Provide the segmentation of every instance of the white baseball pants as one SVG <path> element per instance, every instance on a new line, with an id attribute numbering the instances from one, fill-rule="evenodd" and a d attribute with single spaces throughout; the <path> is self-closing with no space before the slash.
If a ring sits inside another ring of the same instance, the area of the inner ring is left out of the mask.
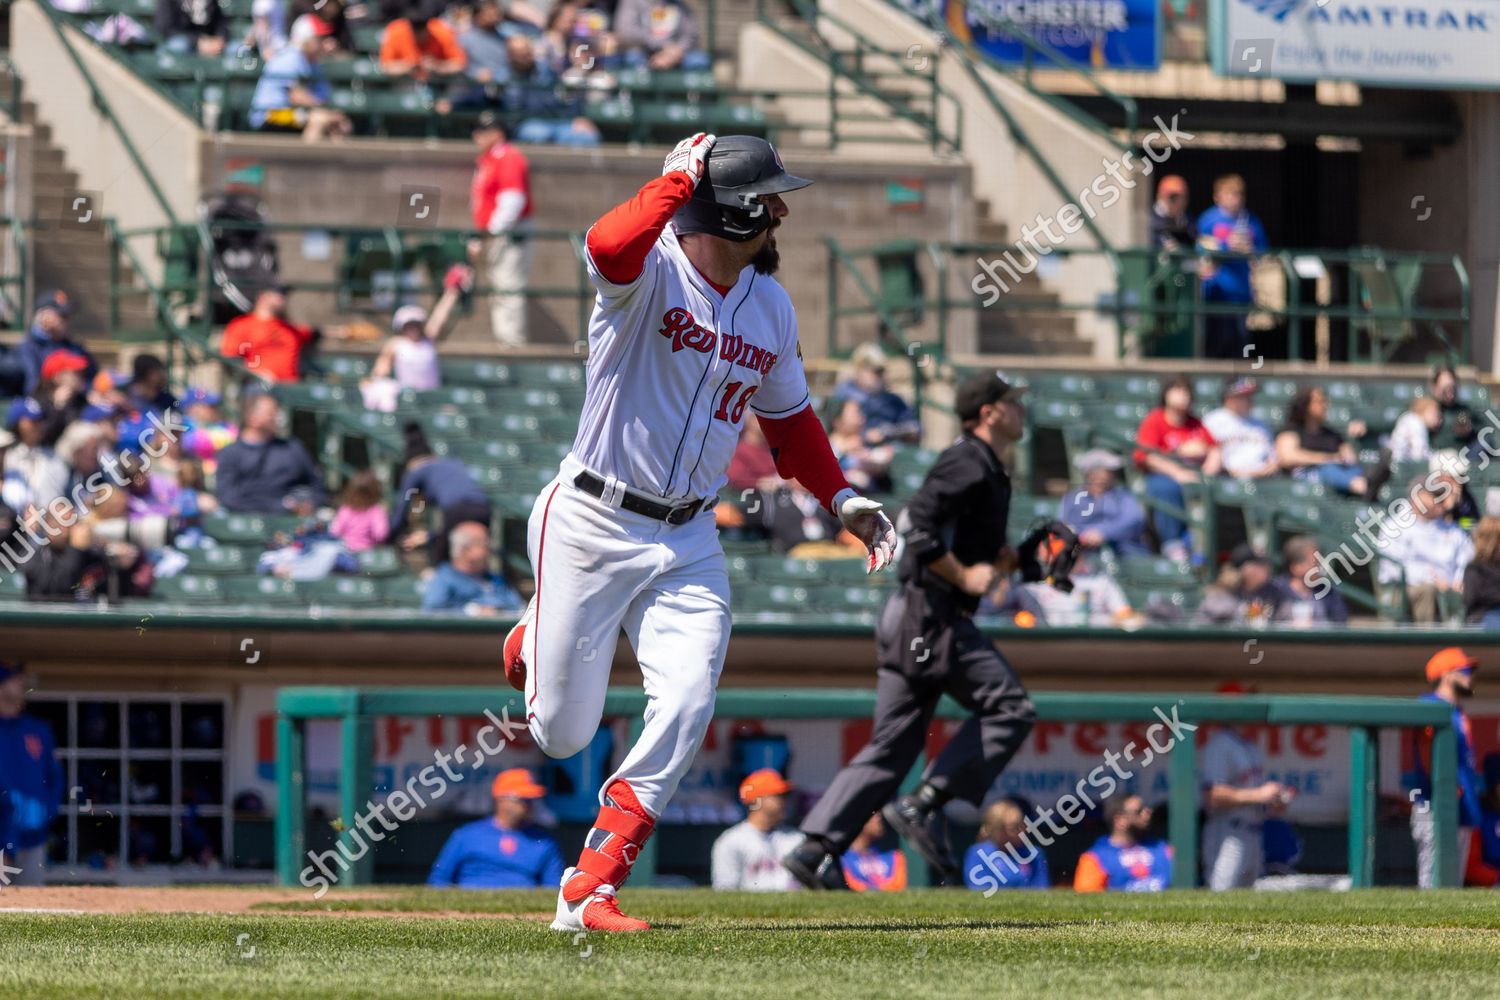
<path id="1" fill-rule="evenodd" d="M 1209 818 L 1203 826 L 1203 854 L 1206 884 L 1211 890 L 1220 891 L 1236 888 L 1250 888 L 1261 874 L 1264 862 L 1263 834 L 1258 827 L 1221 818 Z"/>
<path id="2" fill-rule="evenodd" d="M 708 730 L 730 631 L 729 591 L 726 566 L 711 508 L 677 526 L 617 508 L 576 488 L 571 482 L 581 467 L 569 457 L 558 477 L 539 494 L 529 521 L 528 548 L 537 583 L 535 618 L 526 634 L 523 655 L 528 669 L 524 695 L 530 731 L 538 746 L 551 757 L 564 758 L 579 752 L 592 740 L 601 721 L 612 661 L 622 626 L 637 656 L 647 699 L 644 732 L 604 787 L 617 778 L 628 781 L 643 807 L 657 817 L 670 799 Z"/>

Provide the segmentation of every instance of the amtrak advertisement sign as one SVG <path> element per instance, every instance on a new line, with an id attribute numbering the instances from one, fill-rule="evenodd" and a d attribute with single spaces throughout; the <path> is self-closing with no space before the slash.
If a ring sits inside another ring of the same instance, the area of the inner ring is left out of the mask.
<path id="1" fill-rule="evenodd" d="M 1218 32 L 1214 39 L 1213 63 L 1219 74 L 1239 77 L 1258 76 L 1298 81 L 1347 80 L 1373 86 L 1405 86 L 1431 89 L 1500 88 L 1500 3 L 1495 0 L 1277 0 L 1216 0 Z"/>

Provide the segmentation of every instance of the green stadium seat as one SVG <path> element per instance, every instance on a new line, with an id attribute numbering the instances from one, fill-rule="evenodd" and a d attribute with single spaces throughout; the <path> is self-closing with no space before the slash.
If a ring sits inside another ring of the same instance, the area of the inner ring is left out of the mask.
<path id="1" fill-rule="evenodd" d="M 422 413 L 418 421 L 424 425 L 430 436 L 439 437 L 470 437 L 473 427 L 470 417 L 464 414 L 444 412 Z"/>
<path id="2" fill-rule="evenodd" d="M 1133 584 L 1158 581 L 1181 581 L 1185 584 L 1195 579 L 1191 566 L 1167 558 L 1147 555 L 1124 555 L 1117 560 L 1117 573 L 1120 579 L 1129 581 Z"/>
<path id="3" fill-rule="evenodd" d="M 489 388 L 503 387 L 512 384 L 511 366 L 506 364 L 463 358 L 444 358 L 439 361 L 442 379 L 445 385 L 470 386 Z"/>
<path id="4" fill-rule="evenodd" d="M 240 574 L 254 571 L 258 550 L 250 549 L 229 545 L 220 545 L 210 548 L 188 548 L 184 553 L 188 561 L 187 567 L 189 572 L 199 574 Z"/>
<path id="5" fill-rule="evenodd" d="M 483 412 L 489 408 L 491 401 L 484 390 L 470 387 L 446 387 L 427 391 L 403 390 L 398 397 L 398 409 L 412 408 L 425 411 L 442 407 L 452 407 L 462 410 Z"/>
<path id="6" fill-rule="evenodd" d="M 373 364 L 372 356 L 352 355 L 318 354 L 313 359 L 312 367 L 343 381 L 355 381 L 368 376 Z"/>
<path id="7" fill-rule="evenodd" d="M 333 383 L 284 383 L 276 384 L 272 392 L 285 408 L 322 411 L 327 410 L 344 410 L 363 405 L 357 390 Z"/>
<path id="8" fill-rule="evenodd" d="M 377 547 L 357 554 L 357 560 L 362 574 L 368 577 L 390 577 L 401 573 L 403 569 L 401 559 L 395 549 L 388 547 Z"/>
<path id="9" fill-rule="evenodd" d="M 384 602 L 384 591 L 377 581 L 354 576 L 332 575 L 322 580 L 297 583 L 297 590 L 309 603 L 348 607 L 380 605 Z"/>
<path id="10" fill-rule="evenodd" d="M 220 514 L 203 518 L 203 527 L 206 534 L 222 543 L 266 545 L 277 531 L 291 532 L 299 525 L 299 519 L 293 516 L 237 514 Z"/>
<path id="11" fill-rule="evenodd" d="M 300 590 L 300 584 L 273 576 L 256 576 L 252 577 L 233 577 L 225 579 L 222 585 L 228 601 L 250 605 L 294 605 L 306 603 L 306 598 Z"/>
<path id="12" fill-rule="evenodd" d="M 1033 395 L 1039 399 L 1063 401 L 1095 401 L 1099 395 L 1099 385 L 1093 377 L 1066 373 L 1061 374 L 1033 372 L 1027 374 L 1027 382 Z"/>
<path id="13" fill-rule="evenodd" d="M 354 82 L 377 81 L 383 80 L 383 75 L 376 60 L 366 57 L 321 60 L 319 65 L 329 82 L 335 86 L 349 84 Z"/>
<path id="14" fill-rule="evenodd" d="M 1118 401 L 1144 403 L 1153 407 L 1158 404 L 1161 390 L 1161 382 L 1157 377 L 1137 375 L 1129 375 L 1122 378 L 1110 379 L 1105 385 L 1105 392 L 1108 397 Z"/>
<path id="15" fill-rule="evenodd" d="M 225 584 L 221 578 L 207 575 L 178 574 L 174 576 L 156 579 L 152 583 L 151 597 L 165 602 L 183 604 L 205 604 L 222 603 L 226 597 Z"/>
<path id="16" fill-rule="evenodd" d="M 526 388 L 557 388 L 583 385 L 585 369 L 582 364 L 560 363 L 526 363 L 518 362 L 511 365 L 512 384 Z"/>
<path id="17" fill-rule="evenodd" d="M 425 582 L 413 576 L 402 575 L 385 580 L 382 588 L 385 601 L 388 605 L 405 608 L 416 608 L 421 606 Z"/>
<path id="18" fill-rule="evenodd" d="M 18 571 L 0 577 L 0 601 L 24 601 L 26 597 L 26 583 L 24 574 Z"/>

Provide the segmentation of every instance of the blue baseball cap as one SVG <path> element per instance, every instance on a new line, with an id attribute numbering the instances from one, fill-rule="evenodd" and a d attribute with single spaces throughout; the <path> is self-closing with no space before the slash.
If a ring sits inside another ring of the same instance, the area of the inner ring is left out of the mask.
<path id="1" fill-rule="evenodd" d="M 218 408 L 222 403 L 222 399 L 219 395 L 200 388 L 189 388 L 179 404 L 184 408 L 195 405 L 205 405 Z"/>
<path id="2" fill-rule="evenodd" d="M 139 412 L 134 412 L 120 421 L 118 448 L 124 453 L 141 451 L 146 443 L 157 430 L 156 425 Z"/>
<path id="3" fill-rule="evenodd" d="M 88 422 L 100 422 L 113 419 L 115 415 L 115 408 L 92 404 L 81 409 L 79 419 Z"/>
<path id="4" fill-rule="evenodd" d="M 30 397 L 21 397 L 12 402 L 7 415 L 6 426 L 10 429 L 15 429 L 21 419 L 40 420 L 44 415 L 44 411 L 38 402 Z"/>

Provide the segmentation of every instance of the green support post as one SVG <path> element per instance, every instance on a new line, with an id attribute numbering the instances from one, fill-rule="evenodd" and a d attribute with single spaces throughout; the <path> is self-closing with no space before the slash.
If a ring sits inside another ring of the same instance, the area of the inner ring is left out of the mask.
<path id="1" fill-rule="evenodd" d="M 931 884 L 930 866 L 924 857 L 914 850 L 907 850 L 908 885 L 914 887 L 925 887 Z M 914 792 L 919 785 L 926 768 L 926 754 L 920 753 L 899 789 L 900 795 Z"/>
<path id="2" fill-rule="evenodd" d="M 340 724 L 340 817 L 346 831 L 354 826 L 356 818 L 362 814 L 373 792 L 373 768 L 374 746 L 373 719 L 370 715 L 358 713 L 342 717 Z M 362 831 L 360 835 L 368 847 L 341 880 L 346 885 L 369 884 L 372 880 L 374 864 L 374 843 Z M 357 853 L 351 843 L 350 854 Z M 341 831 L 341 838 L 348 835 Z"/>
<path id="3" fill-rule="evenodd" d="M 655 879 L 657 868 L 657 855 L 658 837 L 653 836 L 641 847 L 631 871 L 636 877 L 635 884 L 639 886 L 650 886 Z M 633 719 L 629 728 L 628 745 L 633 748 L 639 743 L 645 724 L 644 715 Z"/>
<path id="4" fill-rule="evenodd" d="M 1375 853 L 1378 731 L 1371 727 L 1350 727 L 1350 780 L 1348 838 L 1348 870 L 1354 888 L 1373 887 Z"/>
<path id="5" fill-rule="evenodd" d="M 1173 889 L 1191 889 L 1197 884 L 1198 852 L 1198 782 L 1196 762 L 1196 740 L 1186 737 L 1174 745 L 1169 756 L 1169 835 L 1173 852 L 1172 878 L 1171 883 Z"/>
<path id="6" fill-rule="evenodd" d="M 1435 729 L 1431 753 L 1431 792 L 1430 807 L 1433 811 L 1433 830 L 1437 888 L 1451 888 L 1460 886 L 1460 861 L 1457 850 L 1458 830 L 1457 748 L 1456 733 L 1452 725 Z"/>
<path id="7" fill-rule="evenodd" d="M 277 871 L 278 883 L 285 886 L 296 885 L 299 864 L 305 852 L 305 733 L 306 719 L 280 714 L 277 720 L 277 742 L 276 765 L 278 800 L 276 817 Z"/>

